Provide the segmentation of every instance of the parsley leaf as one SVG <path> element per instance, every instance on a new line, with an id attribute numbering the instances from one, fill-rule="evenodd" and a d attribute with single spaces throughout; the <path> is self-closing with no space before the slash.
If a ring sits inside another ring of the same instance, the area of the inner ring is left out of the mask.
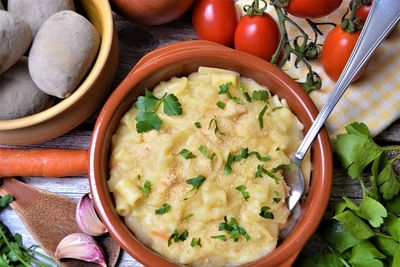
<path id="1" fill-rule="evenodd" d="M 135 105 L 138 110 L 136 117 L 136 129 L 138 133 L 141 133 L 149 131 L 153 129 L 158 130 L 160 129 L 162 122 L 160 118 L 158 117 L 157 112 L 161 103 L 163 103 L 164 109 L 164 113 L 170 116 L 178 115 L 182 114 L 182 110 L 181 105 L 178 100 L 176 96 L 172 94 L 166 94 L 160 99 L 154 96 L 152 92 L 146 90 L 145 96 L 140 96 L 136 102 Z"/>
<path id="2" fill-rule="evenodd" d="M 265 105 L 263 109 L 261 111 L 258 116 L 258 118 L 260 129 L 263 129 L 264 125 L 264 118 L 263 118 L 266 111 L 268 107 L 268 105 Z"/>
<path id="3" fill-rule="evenodd" d="M 354 266 L 383 266 L 383 263 L 379 260 L 377 259 L 383 259 L 387 257 L 380 252 L 379 252 L 376 248 L 371 242 L 367 241 L 362 241 L 354 246 L 351 252 L 349 263 L 353 265 Z"/>
<path id="4" fill-rule="evenodd" d="M 201 145 L 199 148 L 199 150 L 204 156 L 210 160 L 212 160 L 215 156 L 217 154 L 213 153 L 211 154 L 206 148 L 204 145 Z"/>
<path id="5" fill-rule="evenodd" d="M 214 122 L 215 128 L 214 132 L 216 136 L 220 139 L 221 139 L 218 135 L 218 134 L 223 135 L 225 135 L 225 133 L 224 133 L 219 130 L 218 123 L 215 117 L 214 118 L 210 120 L 209 126 L 208 129 L 212 129 L 211 128 Z"/>
<path id="6" fill-rule="evenodd" d="M 256 91 L 253 91 L 252 96 L 253 100 L 258 100 L 267 101 L 269 97 L 269 95 L 267 91 L 265 90 L 260 90 Z"/>
<path id="7" fill-rule="evenodd" d="M 225 235 L 218 235 L 214 236 L 211 236 L 212 239 L 219 239 L 223 241 L 226 241 L 227 239 Z"/>
<path id="8" fill-rule="evenodd" d="M 168 240 L 168 247 L 174 242 L 176 243 L 181 241 L 182 242 L 186 240 L 189 234 L 187 230 L 186 229 L 180 234 L 177 229 L 172 233 Z"/>
<path id="9" fill-rule="evenodd" d="M 274 179 L 276 184 L 279 184 L 280 182 L 280 178 L 277 176 L 271 171 L 266 170 L 263 166 L 259 164 L 257 167 L 257 170 L 255 174 L 255 178 L 262 178 L 263 176 L 263 174 L 265 174 Z"/>
<path id="10" fill-rule="evenodd" d="M 239 104 L 243 104 L 243 101 L 239 98 L 230 94 L 229 89 L 232 84 L 232 82 L 228 82 L 228 83 L 223 84 L 219 86 L 220 89 L 219 94 L 227 94 L 228 98 L 235 102 L 235 103 Z"/>
<path id="11" fill-rule="evenodd" d="M 271 207 L 265 206 L 264 205 L 261 209 L 261 211 L 259 215 L 264 218 L 267 219 L 274 219 L 274 216 L 272 212 L 269 212 L 270 208 Z"/>
<path id="12" fill-rule="evenodd" d="M 160 215 L 167 213 L 171 208 L 171 207 L 168 203 L 164 203 L 161 208 L 155 210 L 155 214 Z"/>
<path id="13" fill-rule="evenodd" d="M 221 108 L 219 109 L 223 109 L 227 106 L 226 105 L 224 102 L 218 101 L 216 105 L 217 105 L 217 107 Z"/>
<path id="14" fill-rule="evenodd" d="M 193 215 L 195 214 L 191 213 L 187 215 L 183 218 L 184 221 L 188 221 L 192 216 L 193 218 Z"/>
<path id="15" fill-rule="evenodd" d="M 275 198 L 274 196 L 273 201 L 273 203 L 279 203 L 281 200 L 281 198 Z"/>
<path id="16" fill-rule="evenodd" d="M 257 151 L 250 151 L 250 153 L 248 148 L 242 148 L 241 147 L 240 152 L 238 155 L 234 155 L 231 153 L 228 154 L 228 157 L 226 163 L 224 167 L 224 171 L 225 175 L 227 175 L 231 174 L 232 170 L 232 168 L 231 166 L 233 162 L 237 162 L 241 160 L 242 159 L 246 159 L 250 156 L 254 155 L 256 156 L 258 160 L 265 162 L 271 159 L 272 158 L 268 155 L 264 156 L 264 157 L 260 155 Z"/>
<path id="17" fill-rule="evenodd" d="M 252 102 L 252 99 L 249 94 L 246 90 L 246 87 L 244 83 L 242 82 L 240 82 L 240 88 L 244 97 L 248 102 Z"/>
<path id="18" fill-rule="evenodd" d="M 192 159 L 197 157 L 190 151 L 186 149 L 182 149 L 177 155 L 180 155 L 186 159 Z"/>
<path id="19" fill-rule="evenodd" d="M 243 236 L 248 242 L 250 239 L 250 237 L 244 228 L 240 227 L 237 222 L 236 218 L 232 217 L 230 219 L 228 224 L 227 216 L 224 216 L 224 222 L 221 222 L 219 225 L 219 231 L 221 231 L 225 230 L 230 236 L 233 240 L 235 242 L 237 242 L 238 241 L 240 236 Z"/>
<path id="20" fill-rule="evenodd" d="M 246 190 L 246 186 L 242 185 L 239 186 L 235 188 L 235 189 L 240 192 L 241 192 L 242 195 L 246 202 L 248 200 L 250 196 L 248 192 Z"/>
<path id="21" fill-rule="evenodd" d="M 4 208 L 12 202 L 14 201 L 14 200 L 13 196 L 8 194 L 9 195 L 6 195 L 0 198 L 0 208 Z"/>
<path id="22" fill-rule="evenodd" d="M 233 160 L 233 156 L 230 152 L 228 155 L 227 161 L 224 167 L 224 174 L 226 175 L 230 175 L 232 172 L 232 167 L 231 167 Z"/>
<path id="23" fill-rule="evenodd" d="M 277 106 L 276 108 L 275 106 L 272 110 L 273 113 L 275 111 L 283 108 L 283 106 Z"/>
<path id="24" fill-rule="evenodd" d="M 346 167 L 349 173 L 352 178 L 359 177 L 364 168 L 373 161 L 377 158 L 381 156 L 383 149 L 378 146 L 373 140 L 366 125 L 362 123 L 355 122 L 345 127 L 347 132 L 348 133 L 338 135 L 336 140 L 333 144 L 333 148 L 340 160 L 345 169 Z"/>
<path id="25" fill-rule="evenodd" d="M 282 164 L 278 165 L 277 167 L 275 167 L 272 169 L 271 170 L 272 173 L 276 173 L 281 170 L 288 171 L 290 171 L 291 167 L 291 165 L 289 164 Z"/>
<path id="26" fill-rule="evenodd" d="M 228 93 L 229 89 L 232 84 L 232 82 L 227 82 L 227 83 L 220 85 L 219 88 L 220 89 L 219 94 L 223 94 Z"/>
<path id="27" fill-rule="evenodd" d="M 189 192 L 196 190 L 198 190 L 202 184 L 203 184 L 206 179 L 203 175 L 199 175 L 199 176 L 186 180 L 186 184 L 191 185 L 193 186 L 191 190 Z"/>
<path id="28" fill-rule="evenodd" d="M 150 181 L 146 180 L 145 179 L 144 186 L 142 187 L 139 186 L 139 188 L 143 193 L 146 197 L 148 197 L 152 190 L 152 185 Z"/>
<path id="29" fill-rule="evenodd" d="M 376 178 L 376 182 L 378 187 L 379 187 L 379 192 L 382 193 L 383 197 L 385 200 L 389 200 L 399 193 L 400 189 L 400 184 L 399 179 L 394 171 L 392 166 L 393 162 L 396 158 L 392 160 L 388 160 L 387 158 L 383 157 L 382 158 L 382 162 L 383 168 L 379 173 Z"/>
<path id="30" fill-rule="evenodd" d="M 199 128 L 197 129 L 201 128 L 201 126 L 200 122 L 195 122 L 194 124 L 196 128 Z"/>
<path id="31" fill-rule="evenodd" d="M 195 239 L 197 238 L 192 238 L 191 243 L 191 247 L 193 247 L 197 246 L 202 247 L 201 242 L 201 238 Z"/>
<path id="32" fill-rule="evenodd" d="M 163 103 L 164 113 L 170 116 L 181 115 L 182 113 L 182 109 L 177 97 L 173 94 L 168 94 L 164 96 L 162 100 Z"/>
<path id="33" fill-rule="evenodd" d="M 136 129 L 138 133 L 141 133 L 146 132 L 153 129 L 158 130 L 160 129 L 162 122 L 162 121 L 155 112 L 153 112 L 139 111 L 136 116 L 136 121 L 137 121 L 136 125 Z"/>
<path id="34" fill-rule="evenodd" d="M 352 211 L 347 210 L 334 216 L 333 218 L 341 222 L 342 222 L 346 229 L 350 231 L 351 235 L 355 238 L 359 240 L 364 240 L 374 236 L 374 233 L 367 224 L 364 223 L 359 217 L 355 215 Z"/>

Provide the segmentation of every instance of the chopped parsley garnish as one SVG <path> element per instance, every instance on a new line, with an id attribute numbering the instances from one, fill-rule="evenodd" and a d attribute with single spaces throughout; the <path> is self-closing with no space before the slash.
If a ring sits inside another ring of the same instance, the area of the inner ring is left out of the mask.
<path id="1" fill-rule="evenodd" d="M 197 157 L 190 151 L 186 149 L 182 149 L 177 155 L 180 155 L 186 159 L 192 159 Z"/>
<path id="2" fill-rule="evenodd" d="M 231 95 L 229 91 L 229 89 L 232 84 L 232 82 L 228 82 L 219 86 L 220 89 L 219 94 L 227 94 L 228 98 L 235 102 L 235 103 L 239 104 L 243 104 L 243 101 L 239 98 Z"/>
<path id="3" fill-rule="evenodd" d="M 258 116 L 258 118 L 260 129 L 263 129 L 264 125 L 264 115 L 268 107 L 268 105 L 265 105 L 263 109 L 261 111 Z"/>
<path id="4" fill-rule="evenodd" d="M 259 90 L 257 91 L 253 91 L 252 96 L 253 100 L 257 100 L 266 101 L 269 99 L 269 93 L 265 90 Z"/>
<path id="5" fill-rule="evenodd" d="M 191 213 L 187 215 L 186 215 L 183 220 L 186 221 L 188 221 L 192 216 L 193 218 L 193 215 L 195 214 Z"/>
<path id="6" fill-rule="evenodd" d="M 156 210 L 155 209 L 155 214 L 160 215 L 167 213 L 171 208 L 171 207 L 168 203 L 164 203 L 161 208 L 160 208 Z"/>
<path id="7" fill-rule="evenodd" d="M 196 190 L 198 190 L 202 184 L 203 184 L 206 179 L 203 175 L 199 175 L 199 176 L 186 180 L 186 184 L 191 185 L 193 186 L 191 190 L 189 192 Z"/>
<path id="8" fill-rule="evenodd" d="M 160 118 L 158 117 L 157 112 L 162 102 L 163 106 L 164 113 L 170 116 L 181 115 L 182 111 L 181 105 L 178 100 L 176 96 L 172 94 L 166 94 L 160 99 L 154 96 L 152 92 L 146 90 L 145 96 L 139 96 L 135 104 L 135 105 L 138 110 L 136 117 L 136 129 L 138 133 L 141 133 L 149 131 L 153 129 L 158 130 L 160 129 L 162 122 Z"/>
<path id="9" fill-rule="evenodd" d="M 230 219 L 228 224 L 227 216 L 224 216 L 224 222 L 221 222 L 219 225 L 219 231 L 221 231 L 225 230 L 230 236 L 233 240 L 235 242 L 237 242 L 238 241 L 240 236 L 243 236 L 246 240 L 246 241 L 250 240 L 250 237 L 244 228 L 240 227 L 237 222 L 236 218 L 232 217 Z"/>
<path id="10" fill-rule="evenodd" d="M 274 219 L 274 217 L 273 213 L 269 212 L 270 208 L 271 207 L 265 206 L 264 205 L 261 209 L 261 211 L 259 215 L 264 218 L 267 219 Z"/>
<path id="11" fill-rule="evenodd" d="M 151 181 L 145 180 L 144 185 L 145 186 L 141 187 L 139 185 L 139 188 L 143 193 L 146 197 L 148 197 L 152 190 L 152 184 L 149 182 Z"/>
<path id="12" fill-rule="evenodd" d="M 215 129 L 214 132 L 216 136 L 220 139 L 221 139 L 218 135 L 218 134 L 223 135 L 225 135 L 225 133 L 224 133 L 219 130 L 218 123 L 215 117 L 214 118 L 210 120 L 209 126 L 208 129 L 212 129 L 211 128 L 213 124 L 215 125 Z"/>
<path id="13" fill-rule="evenodd" d="M 260 155 L 257 151 L 249 151 L 248 148 L 242 148 L 241 147 L 240 152 L 238 155 L 234 155 L 231 153 L 228 154 L 227 162 L 226 163 L 224 167 L 224 174 L 227 175 L 231 174 L 232 170 L 232 168 L 231 166 L 233 162 L 237 162 L 241 160 L 242 159 L 246 159 L 250 156 L 254 155 L 256 156 L 258 160 L 265 162 L 271 159 L 272 158 L 268 155 L 264 156 L 264 157 Z"/>
<path id="14" fill-rule="evenodd" d="M 227 82 L 227 83 L 220 85 L 219 88 L 220 89 L 219 94 L 222 94 L 229 93 L 229 89 L 232 84 L 232 82 Z"/>
<path id="15" fill-rule="evenodd" d="M 181 241 L 182 242 L 186 240 L 189 234 L 187 230 L 185 229 L 180 235 L 178 231 L 179 230 L 175 230 L 171 235 L 168 240 L 168 246 L 169 246 L 174 242 L 176 243 Z"/>
<path id="16" fill-rule="evenodd" d="M 274 196 L 273 201 L 273 203 L 279 203 L 281 200 L 281 198 L 275 198 Z"/>
<path id="17" fill-rule="evenodd" d="M 232 172 L 232 168 L 231 166 L 233 162 L 233 156 L 230 152 L 228 155 L 227 161 L 224 167 L 224 174 L 226 175 L 230 175 Z"/>
<path id="18" fill-rule="evenodd" d="M 283 108 L 283 106 L 277 106 L 279 107 L 274 107 L 272 110 L 273 113 L 275 111 Z"/>
<path id="19" fill-rule="evenodd" d="M 291 165 L 289 164 L 281 164 L 271 170 L 272 173 L 276 173 L 281 170 L 290 171 L 291 167 Z"/>
<path id="20" fill-rule="evenodd" d="M 219 109 L 223 109 L 227 106 L 226 105 L 224 102 L 218 101 L 216 105 L 217 105 L 217 107 L 221 108 Z"/>
<path id="21" fill-rule="evenodd" d="M 242 195 L 246 202 L 248 200 L 250 196 L 248 192 L 246 190 L 246 186 L 242 185 L 239 186 L 235 188 L 235 189 L 240 192 L 241 192 Z"/>
<path id="22" fill-rule="evenodd" d="M 219 239 L 223 241 L 226 241 L 227 239 L 225 235 L 218 235 L 214 236 L 211 236 L 212 239 Z"/>
<path id="23" fill-rule="evenodd" d="M 199 150 L 204 156 L 210 160 L 212 160 L 215 156 L 217 154 L 213 153 L 211 154 L 206 148 L 204 145 L 201 145 L 199 148 Z"/>
<path id="24" fill-rule="evenodd" d="M 253 101 L 252 100 L 251 97 L 247 91 L 244 83 L 242 82 L 240 82 L 240 88 L 245 99 L 249 102 Z"/>
<path id="25" fill-rule="evenodd" d="M 255 174 L 255 178 L 260 178 L 265 174 L 274 179 L 276 184 L 279 184 L 280 182 L 280 178 L 276 176 L 273 172 L 265 169 L 262 165 L 258 165 L 257 168 L 257 170 Z"/>
<path id="26" fill-rule="evenodd" d="M 201 238 L 195 239 L 197 238 L 192 238 L 191 242 L 190 246 L 191 244 L 191 247 L 193 247 L 197 246 L 202 247 L 201 242 Z"/>
<path id="27" fill-rule="evenodd" d="M 194 124 L 196 128 L 199 128 L 197 129 L 201 128 L 201 126 L 200 122 L 195 122 Z"/>

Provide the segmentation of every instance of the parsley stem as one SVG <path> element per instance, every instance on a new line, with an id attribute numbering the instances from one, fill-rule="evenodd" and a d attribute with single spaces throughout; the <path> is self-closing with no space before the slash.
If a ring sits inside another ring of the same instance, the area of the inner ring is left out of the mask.
<path id="1" fill-rule="evenodd" d="M 390 239 L 397 242 L 397 239 L 391 236 L 376 232 L 375 231 L 375 236 L 381 237 L 384 238 Z"/>
<path id="2" fill-rule="evenodd" d="M 391 146 L 383 147 L 384 152 L 385 151 L 389 151 L 400 150 L 400 145 L 398 146 Z"/>
<path id="3" fill-rule="evenodd" d="M 3 237 L 3 239 L 10 250 L 11 251 L 12 251 L 15 256 L 23 265 L 27 267 L 31 267 L 31 265 L 27 263 L 27 262 L 23 260 L 25 259 L 20 258 L 18 254 L 13 248 L 9 242 L 9 241 L 5 235 L 3 230 L 4 229 L 0 228 L 0 235 L 2 239 Z"/>

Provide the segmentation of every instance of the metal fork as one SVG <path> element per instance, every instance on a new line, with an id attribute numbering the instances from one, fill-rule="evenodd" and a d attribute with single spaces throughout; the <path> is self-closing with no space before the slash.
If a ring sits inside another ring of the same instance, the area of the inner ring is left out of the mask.
<path id="1" fill-rule="evenodd" d="M 287 199 L 288 207 L 290 211 L 296 206 L 304 192 L 305 184 L 303 175 L 300 169 L 300 166 L 309 148 L 326 120 L 343 94 L 357 74 L 366 63 L 378 46 L 397 24 L 400 19 L 400 1 L 386 0 L 377 0 L 374 1 L 369 14 L 359 38 L 347 63 L 327 101 L 309 130 L 306 135 L 295 154 L 291 158 L 291 170 L 285 173 L 285 181 L 291 189 L 291 193 Z"/>

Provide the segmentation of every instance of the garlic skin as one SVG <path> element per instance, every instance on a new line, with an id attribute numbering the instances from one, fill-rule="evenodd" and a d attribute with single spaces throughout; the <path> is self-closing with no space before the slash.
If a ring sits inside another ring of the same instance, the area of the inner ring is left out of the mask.
<path id="1" fill-rule="evenodd" d="M 76 213 L 76 220 L 79 228 L 82 232 L 91 236 L 99 236 L 103 234 L 109 232 L 104 225 L 100 220 L 94 209 L 93 203 L 88 193 L 82 197 L 77 206 Z"/>
<path id="2" fill-rule="evenodd" d="M 57 260 L 65 258 L 76 259 L 88 262 L 98 263 L 100 266 L 107 267 L 105 260 L 105 256 L 103 250 L 95 240 L 94 238 L 86 234 L 80 233 L 74 233 L 67 236 L 61 240 L 56 249 L 55 256 Z"/>

